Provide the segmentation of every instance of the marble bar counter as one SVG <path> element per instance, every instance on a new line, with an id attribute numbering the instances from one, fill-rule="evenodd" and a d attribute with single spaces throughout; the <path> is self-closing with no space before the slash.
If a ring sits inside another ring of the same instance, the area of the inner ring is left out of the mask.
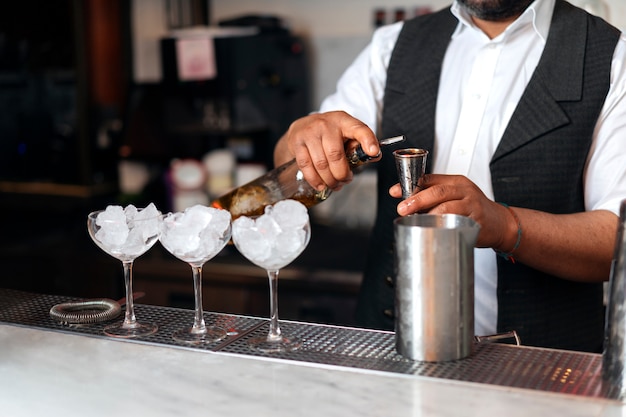
<path id="1" fill-rule="evenodd" d="M 13 417 L 30 416 L 262 416 L 412 416 L 581 416 L 616 417 L 626 415 L 626 405 L 614 399 L 599 375 L 601 355 L 516 346 L 480 343 L 471 358 L 440 364 L 421 363 L 400 357 L 393 349 L 394 333 L 291 322 L 285 322 L 282 328 L 303 338 L 302 351 L 278 355 L 255 354 L 246 349 L 246 339 L 267 331 L 267 320 L 206 312 L 206 321 L 227 326 L 230 335 L 227 340 L 203 347 L 189 347 L 170 341 L 173 328 L 192 320 L 192 311 L 143 305 L 136 305 L 137 318 L 156 320 L 160 326 L 158 334 L 135 340 L 115 339 L 101 335 L 101 324 L 69 327 L 52 321 L 48 314 L 49 308 L 64 298 L 0 290 L 0 415 Z"/>

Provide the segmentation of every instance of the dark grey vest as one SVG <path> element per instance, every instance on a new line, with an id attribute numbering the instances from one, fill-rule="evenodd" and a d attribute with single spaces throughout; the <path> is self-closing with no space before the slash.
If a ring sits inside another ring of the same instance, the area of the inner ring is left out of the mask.
<path id="1" fill-rule="evenodd" d="M 557 0 L 552 24 L 544 53 L 515 111 L 490 164 L 496 201 L 558 214 L 584 211 L 582 180 L 585 161 L 589 150 L 593 130 L 608 90 L 611 60 L 620 32 L 608 24 L 561 0 Z M 498 331 L 518 330 L 523 344 L 586 351 L 601 351 L 603 336 L 602 285 L 578 283 L 556 278 L 530 268 L 518 262 L 514 264 L 498 258 Z M 382 138 L 404 133 L 409 141 L 395 147 L 413 146 L 433 150 L 435 112 L 439 79 L 443 57 L 458 20 L 446 9 L 439 12 L 407 21 L 396 44 L 389 67 L 383 110 Z M 378 164 L 378 211 L 357 311 L 357 323 L 370 328 L 393 329 L 393 219 L 397 217 L 396 208 L 398 201 L 388 196 L 388 188 L 397 182 L 394 163 L 387 149 L 386 156 Z"/>

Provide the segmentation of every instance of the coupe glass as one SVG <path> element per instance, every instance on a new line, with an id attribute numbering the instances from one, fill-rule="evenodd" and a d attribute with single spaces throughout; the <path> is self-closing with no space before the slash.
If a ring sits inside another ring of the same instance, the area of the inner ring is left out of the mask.
<path id="1" fill-rule="evenodd" d="M 122 262 L 124 273 L 126 300 L 124 321 L 109 325 L 104 328 L 104 333 L 112 337 L 127 338 L 150 335 L 157 331 L 157 325 L 150 323 L 141 323 L 136 320 L 134 309 L 132 283 L 132 269 L 134 260 L 146 252 L 158 241 L 160 229 L 161 214 L 152 203 L 145 208 L 139 209 L 132 205 L 123 208 L 119 206 L 109 206 L 104 210 L 95 211 L 89 214 L 87 224 L 89 234 L 95 243 L 104 251 Z"/>
<path id="2" fill-rule="evenodd" d="M 310 239 L 310 224 L 307 209 L 302 203 L 294 200 L 283 200 L 272 206 L 267 206 L 263 215 L 256 217 L 239 217 L 233 223 L 232 239 L 237 249 L 249 260 L 256 265 L 266 270 L 269 279 L 270 297 L 270 315 L 269 332 L 266 336 L 251 339 L 248 343 L 251 349 L 267 353 L 292 351 L 301 347 L 301 341 L 297 338 L 282 334 L 279 324 L 278 314 L 277 288 L 279 271 L 299 256 L 307 246 Z"/>
<path id="3" fill-rule="evenodd" d="M 231 238 L 231 216 L 229 211 L 197 205 L 186 209 L 184 212 L 170 213 L 165 215 L 161 224 L 161 231 L 160 240 L 162 245 L 173 255 L 191 266 L 193 277 L 195 305 L 195 315 L 193 325 L 176 331 L 173 335 L 174 339 L 181 342 L 196 344 L 216 342 L 226 337 L 227 333 L 225 329 L 217 326 L 206 326 L 203 315 L 202 288 L 202 268 L 204 264 L 218 254 Z"/>

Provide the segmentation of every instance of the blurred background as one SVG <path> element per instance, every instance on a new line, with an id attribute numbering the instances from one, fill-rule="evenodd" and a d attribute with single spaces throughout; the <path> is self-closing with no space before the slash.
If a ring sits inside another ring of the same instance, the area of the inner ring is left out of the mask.
<path id="1" fill-rule="evenodd" d="M 178 210 L 193 204 L 203 204 L 272 168 L 271 154 L 275 143 L 293 120 L 315 110 L 325 96 L 332 92 L 340 74 L 368 42 L 375 27 L 446 7 L 448 0 L 393 1 L 381 0 L 308 1 L 304 0 L 27 0 L 11 4 L 11 12 L 0 15 L 0 287 L 85 298 L 100 297 L 121 298 L 124 290 L 120 263 L 95 247 L 86 231 L 86 214 L 110 204 L 143 206 L 152 201 L 164 212 Z M 281 317 L 350 325 L 375 206 L 373 192 L 376 174 L 366 167 L 350 185 L 313 210 L 312 242 L 303 255 L 280 275 Z M 268 315 L 266 274 L 244 260 L 232 247 L 204 266 L 204 308 L 237 314 Z M 138 302 L 193 308 L 192 282 L 188 267 L 157 246 L 135 262 L 135 290 L 145 294 Z M 626 26 L 626 4 L 621 0 L 572 0 L 622 29 Z"/>

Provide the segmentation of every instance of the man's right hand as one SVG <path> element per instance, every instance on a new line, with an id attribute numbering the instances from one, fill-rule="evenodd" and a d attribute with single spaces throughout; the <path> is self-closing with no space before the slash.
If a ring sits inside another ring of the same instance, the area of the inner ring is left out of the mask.
<path id="1" fill-rule="evenodd" d="M 380 151 L 376 135 L 367 125 L 342 111 L 324 112 L 303 117 L 293 122 L 287 132 L 278 142 L 274 151 L 274 161 L 276 166 L 295 158 L 297 163 L 305 178 L 314 188 L 321 190 L 327 187 L 333 190 L 337 190 L 352 180 L 352 172 L 346 159 L 345 152 L 346 142 L 353 140 L 359 142 L 365 153 L 373 157 L 377 155 Z"/>

